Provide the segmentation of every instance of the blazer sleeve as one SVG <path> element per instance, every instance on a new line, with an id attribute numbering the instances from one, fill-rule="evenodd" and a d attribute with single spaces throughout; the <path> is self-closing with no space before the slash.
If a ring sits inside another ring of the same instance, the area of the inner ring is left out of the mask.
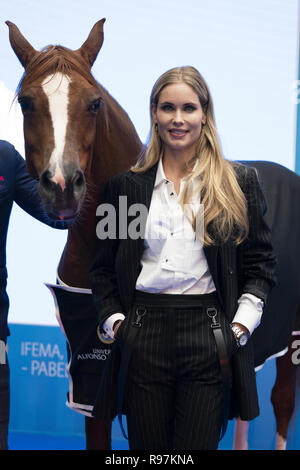
<path id="1" fill-rule="evenodd" d="M 118 197 L 119 193 L 111 178 L 106 185 L 104 194 L 103 203 L 112 205 L 114 209 L 116 228 L 115 236 L 108 236 L 104 239 L 98 240 L 97 254 L 90 271 L 90 278 L 93 298 L 98 314 L 101 327 L 104 322 L 111 314 L 124 312 L 121 304 L 115 267 L 115 261 L 119 245 L 118 230 Z M 99 223 L 103 220 L 104 215 L 99 218 Z"/>
<path id="2" fill-rule="evenodd" d="M 242 272 L 243 282 L 242 293 L 250 293 L 261 299 L 266 303 L 269 292 L 276 284 L 275 270 L 277 262 L 273 249 L 271 238 L 271 231 L 265 220 L 265 215 L 267 208 L 266 202 L 258 179 L 256 170 L 252 168 L 248 168 L 246 182 L 246 191 L 245 193 L 248 205 L 249 232 L 247 238 L 242 244 Z"/>
<path id="3" fill-rule="evenodd" d="M 14 149 L 15 155 L 15 181 L 14 200 L 23 210 L 36 219 L 45 224 L 53 228 L 60 229 L 67 229 L 68 225 L 66 222 L 52 220 L 47 214 L 44 208 L 38 189 L 38 182 L 32 178 L 30 176 L 27 171 L 25 161 L 18 152 Z"/>

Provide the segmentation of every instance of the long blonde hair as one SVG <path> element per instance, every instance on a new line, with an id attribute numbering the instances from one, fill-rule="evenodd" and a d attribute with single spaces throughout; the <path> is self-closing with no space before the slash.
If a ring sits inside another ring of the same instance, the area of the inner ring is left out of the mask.
<path id="1" fill-rule="evenodd" d="M 135 166 L 130 169 L 135 172 L 143 172 L 152 167 L 164 154 L 164 143 L 156 130 L 151 110 L 152 104 L 157 106 L 162 89 L 166 86 L 175 83 L 182 82 L 190 85 L 197 94 L 202 108 L 206 116 L 206 121 L 202 128 L 194 156 L 186 165 L 186 171 L 188 172 L 187 183 L 182 194 L 180 202 L 183 208 L 188 206 L 190 193 L 191 181 L 196 182 L 197 191 L 201 197 L 201 203 L 204 207 L 203 245 L 211 245 L 217 242 L 230 240 L 237 244 L 241 243 L 247 236 L 249 228 L 248 226 L 247 205 L 244 195 L 238 183 L 235 168 L 236 164 L 227 160 L 223 157 L 216 128 L 212 99 L 207 85 L 198 70 L 190 66 L 171 68 L 158 78 L 152 89 L 150 100 L 151 129 L 146 150 L 141 154 Z M 195 221 L 192 215 L 192 224 L 195 230 Z"/>

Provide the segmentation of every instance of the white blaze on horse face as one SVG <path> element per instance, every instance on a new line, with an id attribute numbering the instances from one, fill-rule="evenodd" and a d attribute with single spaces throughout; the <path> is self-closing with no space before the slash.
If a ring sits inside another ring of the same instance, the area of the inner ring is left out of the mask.
<path id="1" fill-rule="evenodd" d="M 47 95 L 49 103 L 49 110 L 54 131 L 54 148 L 50 157 L 49 166 L 49 170 L 52 176 L 51 180 L 60 186 L 63 192 L 65 188 L 65 179 L 63 175 L 63 159 L 66 137 L 66 133 L 68 122 L 69 85 L 71 81 L 69 77 L 60 73 L 57 73 L 52 76 L 46 77 L 42 84 L 43 91 Z"/>

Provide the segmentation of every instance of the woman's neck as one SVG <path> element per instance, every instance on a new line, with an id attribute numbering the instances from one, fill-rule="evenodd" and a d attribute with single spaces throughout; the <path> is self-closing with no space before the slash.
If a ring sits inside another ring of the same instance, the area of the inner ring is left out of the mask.
<path id="1" fill-rule="evenodd" d="M 191 155 L 173 154 L 167 153 L 163 155 L 162 160 L 165 176 L 170 180 L 174 182 L 179 181 L 187 174 L 186 162 L 187 163 L 191 160 L 192 156 Z"/>

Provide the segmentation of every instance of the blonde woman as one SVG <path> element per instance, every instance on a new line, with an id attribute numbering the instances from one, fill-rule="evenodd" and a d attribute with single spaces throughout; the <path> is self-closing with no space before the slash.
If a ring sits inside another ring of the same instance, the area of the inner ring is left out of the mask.
<path id="1" fill-rule="evenodd" d="M 106 200 L 116 218 L 103 218 L 108 228 L 99 245 L 98 255 L 91 272 L 92 288 L 101 326 L 115 341 L 94 409 L 94 416 L 113 417 L 117 412 L 122 426 L 122 413 L 126 414 L 130 449 L 183 450 L 217 449 L 219 440 L 224 433 L 229 418 L 238 416 L 249 421 L 259 415 L 251 339 L 251 333 L 259 324 L 268 293 L 274 284 L 275 259 L 272 248 L 269 229 L 264 221 L 265 203 L 255 170 L 226 160 L 222 155 L 215 124 L 212 100 L 206 82 L 195 68 L 187 66 L 172 69 L 163 74 L 154 85 L 150 98 L 151 130 L 148 145 L 134 168 L 111 179 L 107 185 Z"/>

